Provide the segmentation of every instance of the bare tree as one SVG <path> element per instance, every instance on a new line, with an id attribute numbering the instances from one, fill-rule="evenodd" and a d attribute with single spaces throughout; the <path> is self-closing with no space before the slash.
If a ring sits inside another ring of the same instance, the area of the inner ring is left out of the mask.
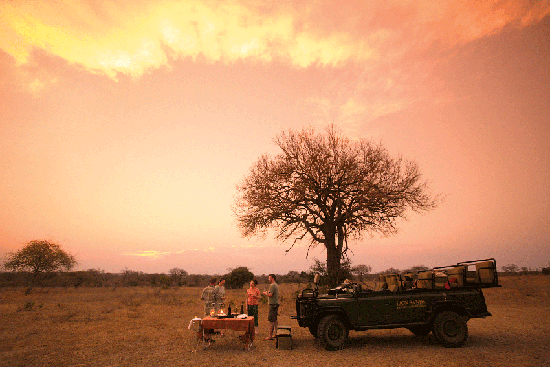
<path id="1" fill-rule="evenodd" d="M 31 271 L 33 275 L 32 282 L 39 281 L 43 274 L 65 269 L 70 271 L 77 263 L 74 256 L 61 249 L 60 245 L 43 240 L 33 240 L 20 250 L 14 253 L 9 253 L 4 264 L 4 268 L 19 271 L 23 271 L 27 270 Z"/>
<path id="2" fill-rule="evenodd" d="M 372 270 L 372 267 L 369 265 L 362 264 L 354 266 L 351 270 L 352 274 L 360 276 L 359 277 L 359 282 L 363 282 L 363 275 L 369 274 Z"/>
<path id="3" fill-rule="evenodd" d="M 427 193 L 427 182 L 421 182 L 421 175 L 415 162 L 391 157 L 386 149 L 367 140 L 351 141 L 330 125 L 325 134 L 317 134 L 310 127 L 299 131 L 290 130 L 277 135 L 275 142 L 282 152 L 274 157 L 266 155 L 261 156 L 239 186 L 234 209 L 243 236 L 265 235 L 270 228 L 275 230 L 275 238 L 280 241 L 293 240 L 290 250 L 296 242 L 308 237 L 311 248 L 321 244 L 327 249 L 327 269 L 331 284 L 336 284 L 339 279 L 340 261 L 345 257 L 348 250 L 348 238 L 360 239 L 364 233 L 388 236 L 397 232 L 397 219 L 405 217 L 405 212 L 409 209 L 420 212 L 434 208 L 439 200 Z"/>

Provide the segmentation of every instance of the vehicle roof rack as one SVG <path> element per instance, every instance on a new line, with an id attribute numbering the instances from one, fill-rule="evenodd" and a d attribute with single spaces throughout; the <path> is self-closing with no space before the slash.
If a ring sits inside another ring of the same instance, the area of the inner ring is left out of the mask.
<path id="1" fill-rule="evenodd" d="M 480 259 L 460 262 L 454 265 L 435 267 L 432 269 L 435 271 L 442 271 L 450 275 L 450 273 L 455 277 L 459 284 L 468 287 L 478 287 L 483 288 L 496 287 L 500 287 L 498 280 L 498 274 L 496 264 L 496 260 L 493 258 L 489 258 L 485 259 Z"/>

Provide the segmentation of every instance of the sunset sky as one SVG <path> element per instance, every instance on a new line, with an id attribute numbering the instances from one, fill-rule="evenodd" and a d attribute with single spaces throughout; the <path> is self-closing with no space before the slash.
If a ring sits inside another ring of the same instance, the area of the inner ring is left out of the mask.
<path id="1" fill-rule="evenodd" d="M 278 243 L 271 238 L 241 238 L 231 207 L 236 194 L 236 186 L 262 153 L 277 154 L 273 138 L 282 131 L 310 126 L 321 132 L 332 123 L 351 139 L 366 138 L 382 143 L 392 154 L 416 161 L 433 192 L 446 197 L 438 208 L 423 215 L 410 214 L 397 235 L 385 239 L 375 235 L 350 244 L 352 264 L 370 264 L 375 272 L 392 267 L 400 269 L 422 264 L 427 266 L 448 265 L 461 261 L 495 257 L 499 267 L 511 263 L 532 268 L 550 265 L 550 6 L 549 0 L 383 1 L 292 1 L 234 0 L 143 1 L 139 0 L 37 1 L 0 1 L 0 258 L 35 239 L 52 240 L 77 257 L 80 270 L 167 272 L 175 266 L 192 273 L 223 274 L 230 268 L 245 266 L 257 274 L 307 270 L 315 258 L 327 260 L 321 247 L 306 254 L 307 242 L 285 253 L 291 243 Z"/>

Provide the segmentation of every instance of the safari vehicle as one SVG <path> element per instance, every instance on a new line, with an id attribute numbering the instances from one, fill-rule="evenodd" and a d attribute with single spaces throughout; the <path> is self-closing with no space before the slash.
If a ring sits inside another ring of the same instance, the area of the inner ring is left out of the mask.
<path id="1" fill-rule="evenodd" d="M 328 350 L 334 350 L 342 348 L 348 336 L 349 330 L 364 331 L 371 329 L 383 329 L 406 328 L 418 336 L 426 336 L 431 332 L 440 343 L 447 347 L 461 347 L 468 338 L 467 321 L 472 318 L 484 318 L 491 315 L 487 309 L 482 288 L 499 286 L 495 258 L 462 262 L 455 265 L 434 268 L 417 274 L 400 274 L 381 275 L 379 281 L 374 289 L 355 283 L 343 284 L 321 295 L 318 290 L 318 276 L 314 282 L 314 288 L 304 289 L 296 300 L 296 316 L 292 316 L 301 327 L 307 327 L 313 336 L 318 339 L 323 347 Z"/>

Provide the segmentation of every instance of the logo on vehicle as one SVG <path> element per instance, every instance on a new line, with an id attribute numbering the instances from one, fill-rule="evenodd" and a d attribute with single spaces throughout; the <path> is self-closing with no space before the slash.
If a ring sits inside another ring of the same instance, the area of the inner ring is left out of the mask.
<path id="1" fill-rule="evenodd" d="M 426 301 L 421 299 L 415 299 L 413 300 L 403 300 L 397 301 L 397 309 L 412 308 L 422 307 L 426 307 Z"/>

